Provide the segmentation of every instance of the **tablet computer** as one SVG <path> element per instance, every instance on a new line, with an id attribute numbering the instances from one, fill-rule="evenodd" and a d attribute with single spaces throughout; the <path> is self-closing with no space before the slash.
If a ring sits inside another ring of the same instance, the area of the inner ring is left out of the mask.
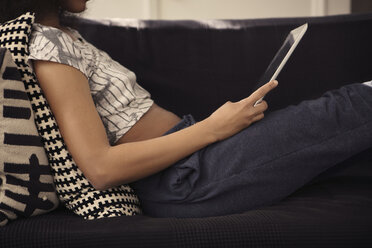
<path id="1" fill-rule="evenodd" d="M 255 88 L 256 89 L 271 81 L 276 79 L 282 69 L 297 46 L 300 41 L 306 32 L 308 27 L 307 23 L 303 25 L 292 30 L 289 34 L 271 62 Z M 262 102 L 263 98 L 262 98 L 256 102 L 254 106 L 256 106 Z"/>

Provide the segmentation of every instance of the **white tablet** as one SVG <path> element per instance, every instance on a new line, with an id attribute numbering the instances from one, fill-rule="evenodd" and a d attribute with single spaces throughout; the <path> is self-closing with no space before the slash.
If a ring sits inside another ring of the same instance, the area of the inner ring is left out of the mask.
<path id="1" fill-rule="evenodd" d="M 255 89 L 257 89 L 263 85 L 273 80 L 275 80 L 284 66 L 295 49 L 307 30 L 308 25 L 307 23 L 291 31 L 280 48 L 264 73 Z M 254 106 L 255 106 L 262 102 L 263 97 L 256 102 Z"/>

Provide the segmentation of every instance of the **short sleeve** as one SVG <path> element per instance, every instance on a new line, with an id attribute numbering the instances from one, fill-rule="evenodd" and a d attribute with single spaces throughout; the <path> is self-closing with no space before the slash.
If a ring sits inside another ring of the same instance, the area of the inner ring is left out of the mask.
<path id="1" fill-rule="evenodd" d="M 54 62 L 63 64 L 68 65 L 77 69 L 83 73 L 89 79 L 89 65 L 84 61 L 84 57 L 81 50 L 77 47 L 74 40 L 67 34 L 57 28 L 45 26 L 35 23 L 33 26 L 33 30 L 30 38 L 29 45 L 29 55 L 28 60 L 40 60 Z"/>

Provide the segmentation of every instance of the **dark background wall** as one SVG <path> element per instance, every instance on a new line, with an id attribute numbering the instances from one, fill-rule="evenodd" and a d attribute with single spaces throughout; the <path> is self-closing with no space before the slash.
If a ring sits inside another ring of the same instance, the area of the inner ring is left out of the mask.
<path id="1" fill-rule="evenodd" d="M 351 7 L 352 13 L 361 13 L 372 12 L 372 1 L 370 0 L 352 0 L 352 5 Z"/>

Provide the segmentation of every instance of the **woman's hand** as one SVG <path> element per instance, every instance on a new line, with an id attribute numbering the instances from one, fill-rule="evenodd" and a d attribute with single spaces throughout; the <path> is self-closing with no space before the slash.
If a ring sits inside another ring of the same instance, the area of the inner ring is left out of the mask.
<path id="1" fill-rule="evenodd" d="M 238 102 L 227 102 L 218 109 L 209 117 L 202 122 L 206 122 L 217 141 L 225 139 L 237 133 L 243 129 L 251 125 L 251 124 L 264 118 L 264 111 L 266 111 L 268 107 L 267 101 L 263 101 L 259 104 L 254 107 L 255 103 L 276 87 L 279 83 L 277 81 L 273 81 L 266 84 L 261 87 L 248 97 Z"/>

